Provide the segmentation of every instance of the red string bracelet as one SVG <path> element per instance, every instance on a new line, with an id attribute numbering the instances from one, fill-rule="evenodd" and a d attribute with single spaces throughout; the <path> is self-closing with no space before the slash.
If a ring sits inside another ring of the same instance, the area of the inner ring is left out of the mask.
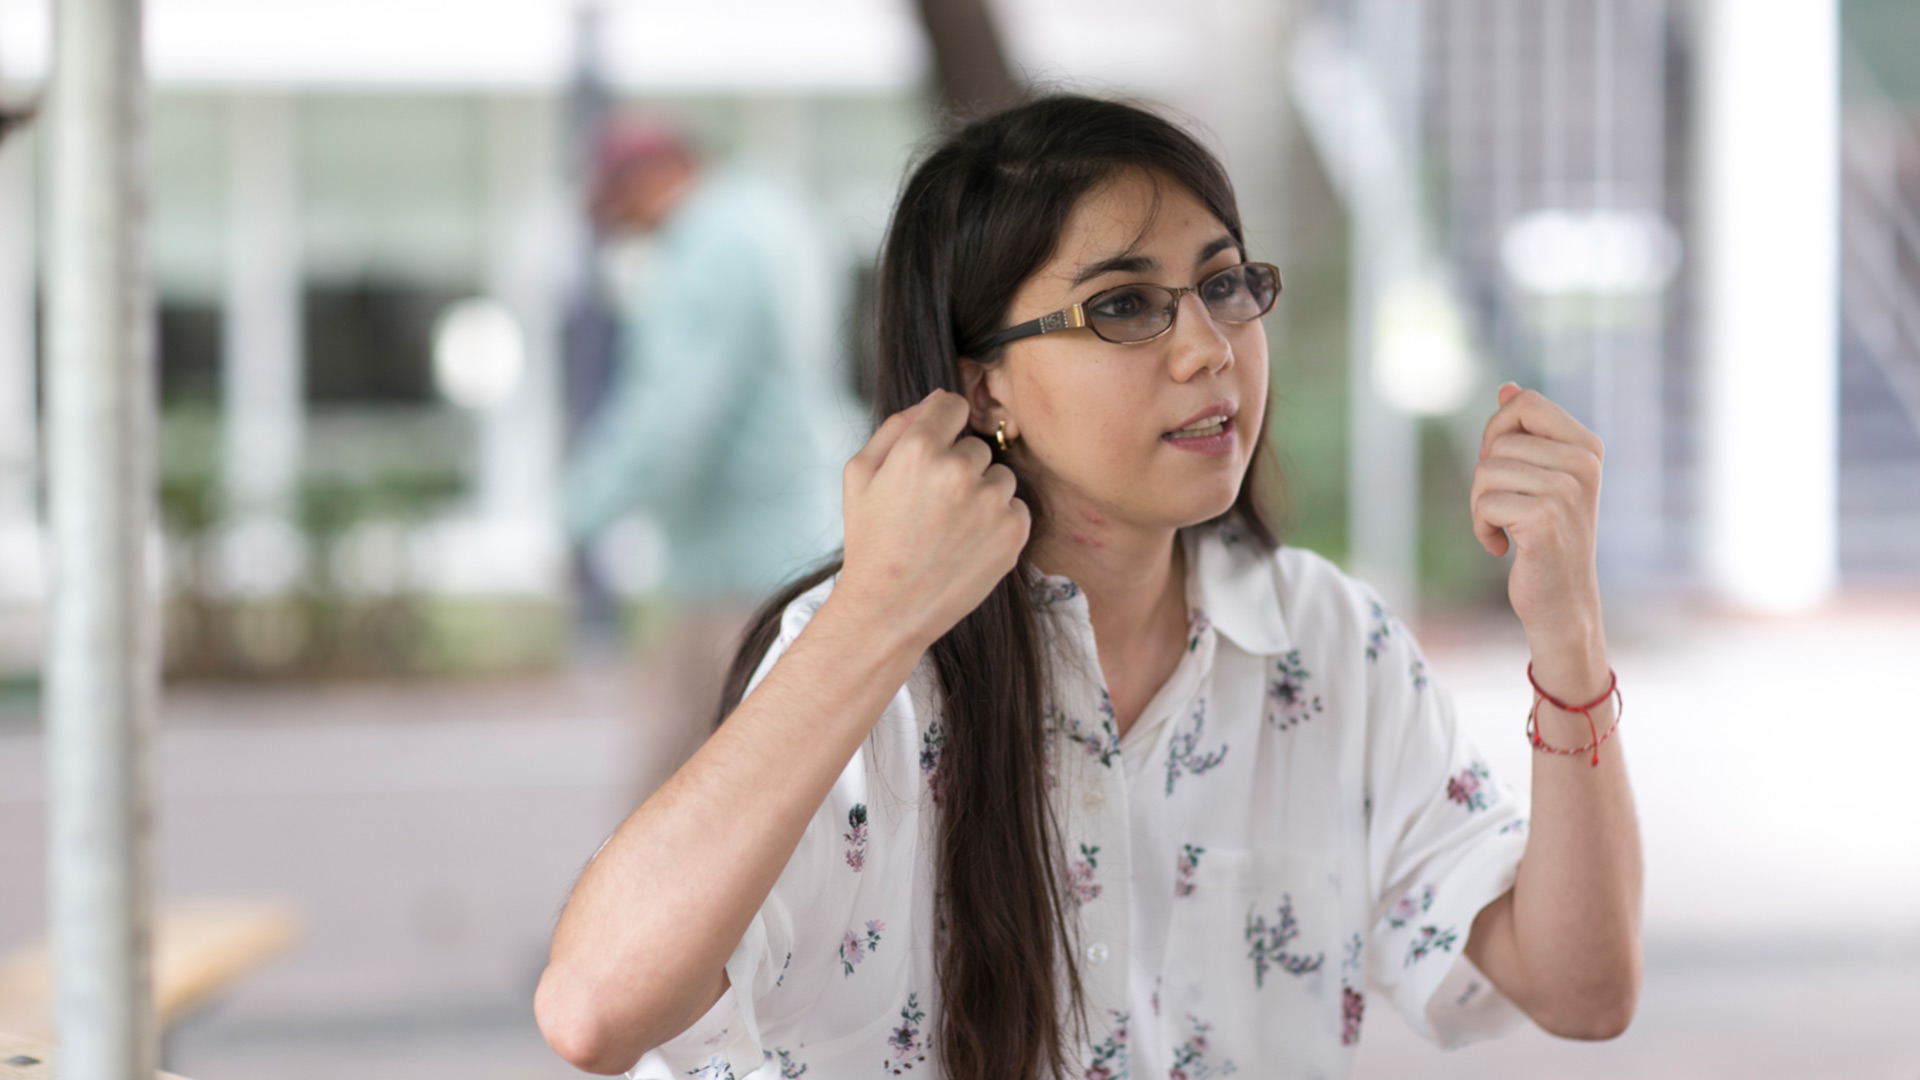
<path id="1" fill-rule="evenodd" d="M 1534 680 L 1531 661 L 1527 667 L 1527 678 L 1536 696 L 1528 716 L 1526 734 L 1535 750 L 1569 756 L 1592 752 L 1591 765 L 1597 767 L 1599 763 L 1599 747 L 1615 732 L 1624 711 L 1624 701 L 1617 686 L 1617 675 L 1609 668 L 1609 685 L 1599 697 L 1583 705 L 1569 704 L 1551 695 Z M 1592 741 L 1584 746 L 1568 749 L 1549 746 L 1540 735 L 1537 715 L 1540 704 L 1544 701 L 1565 712 L 1582 714 L 1588 721 Z M 1604 704 L 1610 699 L 1616 699 L 1620 703 L 1613 721 L 1605 733 L 1598 733 L 1590 711 Z"/>

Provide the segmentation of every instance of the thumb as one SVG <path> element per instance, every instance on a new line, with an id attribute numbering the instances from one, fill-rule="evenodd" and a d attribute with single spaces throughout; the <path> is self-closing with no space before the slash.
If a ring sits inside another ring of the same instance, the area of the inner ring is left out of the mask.
<path id="1" fill-rule="evenodd" d="M 1495 557 L 1505 556 L 1510 546 L 1510 539 L 1505 530 L 1476 517 L 1473 523 L 1473 531 L 1481 546 Z"/>
<path id="2" fill-rule="evenodd" d="M 912 425 L 914 421 L 942 391 L 937 388 L 920 401 L 886 418 L 860 450 L 849 460 L 849 471 L 858 475 L 862 486 L 871 480 L 894 446 Z"/>
<path id="3" fill-rule="evenodd" d="M 1502 384 L 1497 391 L 1497 400 L 1499 405 L 1504 406 L 1515 396 L 1522 392 L 1522 388 L 1514 383 L 1508 382 Z"/>

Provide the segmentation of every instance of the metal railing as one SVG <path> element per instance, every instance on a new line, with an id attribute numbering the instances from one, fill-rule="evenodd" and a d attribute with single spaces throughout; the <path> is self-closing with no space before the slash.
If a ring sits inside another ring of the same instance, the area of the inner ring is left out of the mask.
<path id="1" fill-rule="evenodd" d="M 1841 132 L 1842 227 L 1841 232 L 1842 316 L 1867 354 L 1878 365 L 1915 426 L 1920 431 L 1920 133 L 1912 116 L 1891 100 L 1858 56 L 1842 53 L 1849 99 Z"/>

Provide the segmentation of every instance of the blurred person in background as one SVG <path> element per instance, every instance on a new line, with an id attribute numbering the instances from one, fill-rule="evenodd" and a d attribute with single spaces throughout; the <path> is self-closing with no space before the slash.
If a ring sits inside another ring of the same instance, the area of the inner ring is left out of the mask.
<path id="1" fill-rule="evenodd" d="M 605 126 L 597 144 L 591 213 L 609 243 L 607 285 L 621 324 L 619 362 L 606 397 L 591 414 L 575 446 L 566 481 L 565 511 L 570 534 L 586 543 L 627 515 L 642 514 L 658 525 L 667 542 L 667 624 L 645 668 L 648 704 L 637 752 L 641 789 L 648 792 L 690 756 L 712 724 L 726 662 L 753 606 L 795 570 L 834 549 L 839 541 L 839 466 L 856 443 L 856 412 L 840 368 L 841 289 L 833 250 L 800 190 L 781 176 L 743 164 L 707 166 L 677 129 L 655 121 L 621 120 Z"/>

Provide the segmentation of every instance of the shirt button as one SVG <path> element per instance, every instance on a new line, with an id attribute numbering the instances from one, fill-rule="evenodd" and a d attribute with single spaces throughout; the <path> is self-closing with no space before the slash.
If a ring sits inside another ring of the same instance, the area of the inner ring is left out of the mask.
<path id="1" fill-rule="evenodd" d="M 1086 791 L 1083 797 L 1083 805 L 1089 810 L 1099 810 L 1105 806 L 1106 798 L 1103 791 L 1098 788 L 1093 788 Z"/>
<path id="2" fill-rule="evenodd" d="M 1109 947 L 1104 943 L 1095 942 L 1086 948 L 1086 956 L 1090 963 L 1098 965 L 1103 963 L 1109 958 L 1110 952 Z"/>

